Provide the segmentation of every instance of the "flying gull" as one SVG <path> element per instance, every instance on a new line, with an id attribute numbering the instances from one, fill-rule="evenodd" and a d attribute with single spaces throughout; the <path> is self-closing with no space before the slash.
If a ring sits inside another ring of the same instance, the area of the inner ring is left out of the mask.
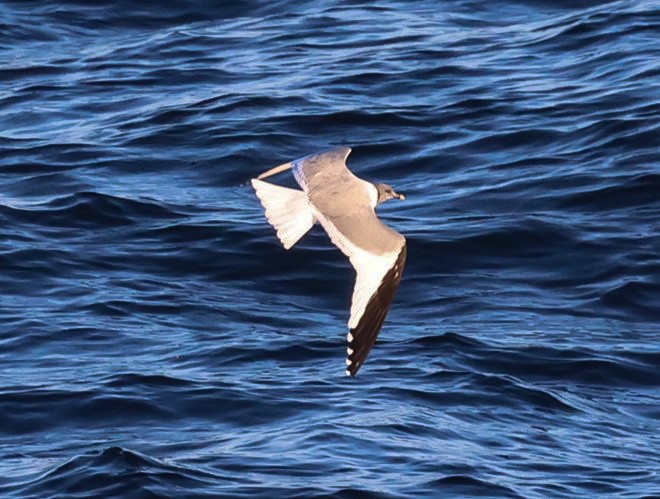
<path id="1" fill-rule="evenodd" d="M 302 158 L 276 167 L 250 181 L 265 210 L 268 221 L 275 229 L 278 237 L 285 249 L 290 249 L 318 222 L 325 229 L 331 240 L 349 259 L 357 274 L 348 324 L 347 375 L 355 376 L 365 361 L 379 333 L 400 282 L 407 255 L 406 239 L 379 220 L 374 211 L 377 205 L 393 198 L 406 199 L 388 185 L 381 183 L 375 184 L 358 178 L 346 167 L 346 160 L 352 149 L 340 147 Z M 286 188 L 262 181 L 263 179 L 290 169 L 302 190 Z"/>

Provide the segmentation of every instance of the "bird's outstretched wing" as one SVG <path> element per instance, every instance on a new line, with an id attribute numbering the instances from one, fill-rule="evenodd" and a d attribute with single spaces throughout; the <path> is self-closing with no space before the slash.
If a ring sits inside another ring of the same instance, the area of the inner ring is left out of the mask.
<path id="1" fill-rule="evenodd" d="M 366 262 L 356 269 L 357 273 L 356 283 L 353 295 L 349 326 L 347 356 L 347 374 L 355 376 L 365 361 L 378 336 L 400 283 L 407 256 L 407 247 L 404 243 L 394 261 L 383 273 L 383 268 L 392 262 L 392 258 L 384 258 L 378 266 Z"/>
<path id="2" fill-rule="evenodd" d="M 349 259 L 356 272 L 356 280 L 352 298 L 350 317 L 348 323 L 347 375 L 355 376 L 365 361 L 378 336 L 402 277 L 402 273 L 406 262 L 407 250 L 406 242 L 404 237 L 381 222 L 371 208 L 362 209 L 361 215 L 355 214 L 349 221 L 335 217 L 326 217 L 317 212 L 318 219 L 332 241 Z M 379 251 L 369 250 L 359 246 L 346 233 L 355 228 L 356 224 L 362 225 L 362 235 L 374 240 L 386 241 L 387 245 L 381 243 Z M 343 226 L 347 223 L 351 226 L 350 230 Z"/>

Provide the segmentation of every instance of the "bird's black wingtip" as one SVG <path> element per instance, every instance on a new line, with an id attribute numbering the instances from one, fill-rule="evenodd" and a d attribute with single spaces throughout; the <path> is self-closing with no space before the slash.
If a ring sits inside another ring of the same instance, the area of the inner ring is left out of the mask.
<path id="1" fill-rule="evenodd" d="M 354 378 L 356 377 L 359 369 L 359 366 L 351 365 L 349 365 L 346 370 L 345 373 L 348 377 Z"/>

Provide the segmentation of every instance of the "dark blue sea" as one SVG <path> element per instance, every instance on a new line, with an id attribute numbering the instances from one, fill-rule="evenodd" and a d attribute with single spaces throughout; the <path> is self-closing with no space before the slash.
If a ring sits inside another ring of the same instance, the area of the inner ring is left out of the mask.
<path id="1" fill-rule="evenodd" d="M 417 498 L 421 497 L 592 498 L 660 497 L 660 5 L 658 1 L 453 0 L 443 1 L 194 1 L 153 2 L 69 0 L 0 2 L 0 498 Z M 408 238 L 408 260 L 403 280 L 374 350 L 356 378 L 345 377 L 346 335 L 354 271 L 319 226 L 288 252 L 281 247 L 248 180 L 280 163 L 339 145 L 353 147 L 347 164 L 360 177 L 390 184 L 408 197 L 379 207 L 381 219 Z"/>

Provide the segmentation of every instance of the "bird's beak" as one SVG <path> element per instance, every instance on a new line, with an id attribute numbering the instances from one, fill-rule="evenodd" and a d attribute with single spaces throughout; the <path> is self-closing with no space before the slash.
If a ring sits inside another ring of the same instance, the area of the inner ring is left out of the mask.
<path id="1" fill-rule="evenodd" d="M 402 194 L 398 194 L 398 199 L 401 200 L 405 200 L 406 198 L 406 196 Z"/>

